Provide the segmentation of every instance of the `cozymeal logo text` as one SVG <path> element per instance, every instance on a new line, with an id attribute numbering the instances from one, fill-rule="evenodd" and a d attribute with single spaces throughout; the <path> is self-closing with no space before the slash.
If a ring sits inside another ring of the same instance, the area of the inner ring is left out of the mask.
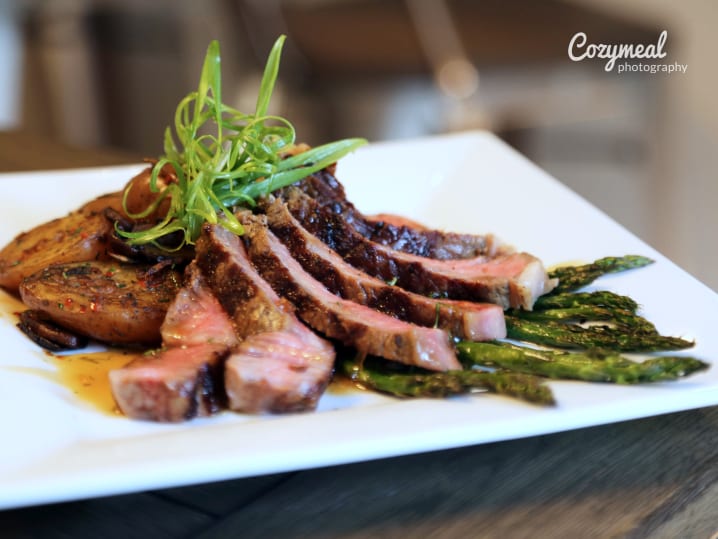
<path id="1" fill-rule="evenodd" d="M 618 63 L 617 73 L 641 71 L 653 73 L 662 72 L 669 73 L 679 71 L 684 74 L 687 69 L 687 64 L 671 63 L 652 63 L 648 64 L 632 62 L 627 60 L 646 59 L 653 59 L 657 60 L 664 59 L 668 55 L 665 49 L 668 32 L 663 30 L 655 43 L 645 44 L 618 44 L 590 43 L 587 34 L 583 32 L 577 32 L 571 39 L 568 46 L 568 57 L 575 62 L 596 58 L 606 60 L 604 70 L 610 73 Z M 618 60 L 626 60 L 619 64 Z"/>

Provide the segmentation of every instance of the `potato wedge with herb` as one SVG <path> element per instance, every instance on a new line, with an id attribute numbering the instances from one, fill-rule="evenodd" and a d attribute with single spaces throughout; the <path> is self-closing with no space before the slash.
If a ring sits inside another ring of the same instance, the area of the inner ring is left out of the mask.
<path id="1" fill-rule="evenodd" d="M 170 165 L 165 165 L 158 176 L 157 181 L 157 191 L 153 191 L 151 185 L 152 167 L 146 168 L 131 179 L 125 187 L 125 204 L 123 208 L 139 222 L 154 224 L 165 217 L 170 207 L 171 199 L 162 195 L 168 184 L 178 182 L 174 171 Z M 138 219 L 136 214 L 143 214 L 148 211 L 149 213 Z"/>
<path id="2" fill-rule="evenodd" d="M 51 264 L 56 264 L 94 260 L 104 258 L 107 241 L 112 231 L 112 225 L 100 211 L 84 211 L 78 210 L 64 217 L 47 222 L 17 236 L 0 251 L 0 286 L 14 293 L 23 279 Z"/>
<path id="3" fill-rule="evenodd" d="M 151 345 L 160 342 L 160 327 L 170 304 L 181 284 L 181 274 L 171 267 L 125 264 L 107 261 L 86 262 L 52 265 L 26 278 L 20 285 L 19 289 L 22 300 L 28 308 L 42 311 L 59 325 L 96 340 L 112 344 L 136 344 Z"/>

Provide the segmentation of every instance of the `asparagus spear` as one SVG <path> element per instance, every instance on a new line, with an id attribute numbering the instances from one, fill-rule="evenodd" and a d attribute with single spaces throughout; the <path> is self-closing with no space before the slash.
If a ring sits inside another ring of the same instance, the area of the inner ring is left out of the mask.
<path id="1" fill-rule="evenodd" d="M 643 267 L 654 262 L 649 258 L 637 255 L 627 255 L 622 257 L 604 257 L 589 264 L 574 266 L 568 266 L 556 268 L 548 273 L 549 275 L 559 279 L 559 284 L 550 294 L 574 291 L 589 284 L 602 275 L 624 271 L 631 269 Z"/>
<path id="2" fill-rule="evenodd" d="M 534 305 L 534 311 L 548 309 L 576 307 L 590 305 L 601 306 L 610 309 L 616 309 L 635 313 L 638 308 L 638 304 L 630 297 L 617 294 L 613 292 L 600 290 L 591 292 L 574 292 L 552 293 L 539 297 Z"/>
<path id="3" fill-rule="evenodd" d="M 627 351 L 646 352 L 684 349 L 693 346 L 692 342 L 681 338 L 661 335 L 655 332 L 645 331 L 641 329 L 634 331 L 627 331 L 625 327 L 591 326 L 583 326 L 552 321 L 545 321 L 537 322 L 510 315 L 506 315 L 507 334 L 509 338 L 557 348 L 600 348 L 619 351 Z"/>
<path id="4" fill-rule="evenodd" d="M 695 358 L 678 356 L 657 356 L 638 363 L 613 352 L 598 351 L 575 353 L 532 349 L 507 343 L 480 343 L 462 341 L 457 346 L 461 360 L 468 366 L 479 365 L 508 369 L 512 371 L 558 379 L 572 379 L 599 382 L 608 382 L 627 384 L 673 380 L 709 368 L 707 364 Z"/>
<path id="5" fill-rule="evenodd" d="M 378 391 L 401 397 L 423 397 L 438 398 L 467 393 L 480 389 L 542 405 L 551 405 L 555 404 L 551 390 L 534 376 L 507 372 L 489 372 L 472 370 L 439 372 L 408 370 L 399 370 L 394 366 L 389 367 L 387 363 L 372 358 L 362 361 L 357 361 L 345 359 L 340 362 L 342 372 L 358 385 Z"/>
<path id="6" fill-rule="evenodd" d="M 514 310 L 510 311 L 510 315 L 519 319 L 537 322 L 551 321 L 568 323 L 573 322 L 581 323 L 590 322 L 601 322 L 609 324 L 622 331 L 633 334 L 638 333 L 654 335 L 658 334 L 654 325 L 644 318 L 630 311 L 590 305 L 578 305 L 580 306 L 532 311 Z"/>
<path id="7" fill-rule="evenodd" d="M 558 294 L 555 290 L 537 300 L 533 311 L 512 310 L 506 314 L 508 337 L 541 345 L 563 348 L 593 348 L 598 347 L 621 351 L 643 351 L 676 350 L 690 347 L 693 343 L 680 338 L 661 336 L 651 322 L 636 314 L 638 306 L 631 298 L 607 291 L 585 292 L 568 292 L 589 283 L 600 275 L 644 266 L 651 263 L 650 259 L 641 256 L 630 255 L 622 257 L 606 257 L 587 265 L 562 267 L 552 271 L 551 276 L 560 278 Z M 601 324 L 582 326 L 575 323 L 598 322 Z"/>

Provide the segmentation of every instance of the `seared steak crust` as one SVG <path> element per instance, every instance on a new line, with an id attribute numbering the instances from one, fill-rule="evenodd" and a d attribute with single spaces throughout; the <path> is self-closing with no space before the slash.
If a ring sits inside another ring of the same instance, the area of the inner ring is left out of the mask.
<path id="1" fill-rule="evenodd" d="M 227 406 L 236 411 L 252 413 L 301 411 L 315 408 L 332 375 L 335 353 L 333 346 L 313 333 L 297 319 L 289 302 L 282 301 L 252 267 L 238 237 L 218 226 L 207 225 L 197 246 L 197 258 L 188 266 L 184 285 L 171 304 L 162 328 L 163 349 L 148 357 L 140 357 L 129 365 L 110 374 L 113 393 L 122 411 L 130 417 L 158 421 L 179 421 L 212 414 Z M 218 291 L 220 298 L 215 297 L 214 290 Z"/>
<path id="2" fill-rule="evenodd" d="M 374 220 L 363 215 L 347 197 L 343 186 L 329 171 L 323 170 L 305 179 L 297 185 L 309 196 L 338 215 L 342 215 L 359 233 L 368 239 L 391 248 L 420 256 L 444 260 L 470 258 L 481 255 L 494 256 L 500 248 L 500 242 L 492 235 L 463 234 L 431 229 L 424 229 L 403 225 L 398 225 L 381 220 Z"/>
<path id="3" fill-rule="evenodd" d="M 256 271 L 247 257 L 244 247 L 238 237 L 220 226 L 206 224 L 197 246 L 196 262 L 212 290 L 232 319 L 238 335 L 244 340 L 232 350 L 225 366 L 225 387 L 231 409 L 247 413 L 304 411 L 314 409 L 332 377 L 335 354 L 332 344 L 316 335 L 296 318 L 292 304 L 279 297 L 272 288 Z"/>
<path id="4" fill-rule="evenodd" d="M 113 395 L 123 413 L 132 418 L 165 422 L 176 422 L 213 414 L 226 407 L 226 397 L 224 379 L 224 363 L 230 348 L 238 343 L 231 321 L 209 290 L 195 263 L 190 263 L 185 272 L 184 284 L 171 303 L 161 329 L 163 348 L 151 354 L 140 356 L 127 366 L 113 371 L 109 374 Z"/>
<path id="5" fill-rule="evenodd" d="M 435 326 L 447 331 L 454 337 L 473 340 L 488 340 L 506 337 L 506 330 L 502 307 L 494 304 L 449 300 L 439 300 L 412 293 L 373 277 L 348 264 L 336 253 L 300 225 L 281 200 L 277 199 L 265 207 L 268 224 L 277 237 L 281 240 L 304 269 L 323 284 L 332 292 L 340 296 L 406 321 L 429 327 Z"/>
<path id="6" fill-rule="evenodd" d="M 494 257 L 478 257 L 474 259 L 452 260 L 433 260 L 395 250 L 367 239 L 340 215 L 321 205 L 298 189 L 292 188 L 284 192 L 288 209 L 304 227 L 341 255 L 348 262 L 374 276 L 387 281 L 394 281 L 398 286 L 422 295 L 495 303 L 504 308 L 520 308 L 531 309 L 537 297 L 553 288 L 554 284 L 549 278 L 540 260 L 526 253 L 512 253 Z"/>
<path id="7" fill-rule="evenodd" d="M 290 327 L 296 323 L 292 306 L 286 301 L 277 296 L 270 286 L 258 275 L 245 255 L 243 246 L 237 236 L 219 226 L 206 224 L 196 246 L 196 263 L 202 272 L 215 296 L 232 319 L 238 335 L 242 338 L 262 332 L 283 330 Z"/>
<path id="8" fill-rule="evenodd" d="M 295 305 L 298 315 L 310 326 L 321 333 L 355 347 L 362 352 L 434 370 L 461 369 L 460 365 L 450 345 L 448 334 L 441 330 L 421 327 L 406 323 L 354 302 L 344 300 L 333 294 L 306 272 L 260 218 L 245 214 L 241 217 L 245 226 L 245 241 L 252 261 L 262 275 L 282 297 L 286 297 Z"/>

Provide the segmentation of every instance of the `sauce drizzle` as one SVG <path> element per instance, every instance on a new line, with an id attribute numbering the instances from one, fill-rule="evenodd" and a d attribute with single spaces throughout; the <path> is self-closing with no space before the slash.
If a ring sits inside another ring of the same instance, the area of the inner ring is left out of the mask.
<path id="1" fill-rule="evenodd" d="M 137 352 L 117 350 L 99 352 L 81 353 L 65 355 L 48 354 L 49 362 L 57 368 L 56 379 L 64 386 L 71 390 L 79 399 L 106 414 L 115 415 L 122 415 L 112 395 L 108 373 L 112 370 L 121 368 L 137 357 Z"/>

